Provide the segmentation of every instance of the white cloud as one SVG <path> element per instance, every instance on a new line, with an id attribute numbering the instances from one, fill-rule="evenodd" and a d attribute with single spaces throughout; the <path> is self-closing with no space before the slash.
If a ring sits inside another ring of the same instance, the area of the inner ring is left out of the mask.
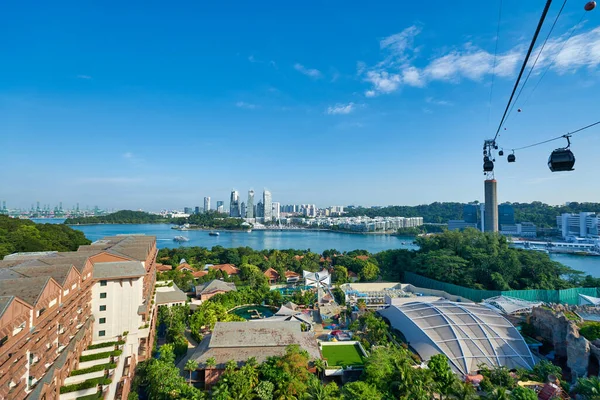
<path id="1" fill-rule="evenodd" d="M 383 57 L 382 61 L 369 68 L 362 62 L 357 63 L 357 72 L 371 87 L 364 92 L 367 97 L 396 92 L 404 86 L 423 87 L 433 81 L 457 83 L 466 80 L 480 82 L 494 74 L 499 77 L 513 79 L 524 57 L 526 47 L 524 42 L 517 44 L 506 52 L 497 55 L 494 69 L 494 57 L 492 53 L 478 47 L 469 42 L 431 59 L 422 66 L 418 66 L 416 58 L 419 49 L 414 46 L 414 39 L 421 31 L 420 27 L 412 26 L 403 31 L 380 40 L 380 47 Z M 567 41 L 569 32 L 548 41 L 533 73 L 534 75 L 539 74 L 549 66 L 551 70 L 559 74 L 573 72 L 581 68 L 593 69 L 600 65 L 600 27 L 573 36 Z M 535 51 L 531 59 L 538 57 Z"/>
<path id="2" fill-rule="evenodd" d="M 92 77 L 88 75 L 76 75 L 77 79 L 90 80 L 92 79 Z"/>
<path id="3" fill-rule="evenodd" d="M 327 114 L 332 115 L 349 114 L 355 110 L 355 103 L 351 102 L 347 104 L 343 104 L 339 103 L 334 105 L 327 108 Z"/>
<path id="4" fill-rule="evenodd" d="M 318 79 L 322 77 L 322 73 L 318 70 L 317 69 L 307 68 L 301 64 L 297 63 L 293 66 L 297 71 L 314 79 Z"/>
<path id="5" fill-rule="evenodd" d="M 246 109 L 255 109 L 259 107 L 255 104 L 248 103 L 246 102 L 240 101 L 236 103 L 236 107 Z"/>

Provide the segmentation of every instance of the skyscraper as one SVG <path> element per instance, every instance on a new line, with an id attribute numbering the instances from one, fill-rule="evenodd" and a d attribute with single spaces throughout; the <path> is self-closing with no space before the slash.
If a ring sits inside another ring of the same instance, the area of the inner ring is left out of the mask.
<path id="1" fill-rule="evenodd" d="M 246 206 L 246 218 L 255 218 L 254 207 L 254 191 L 249 189 L 248 194 L 248 198 Z"/>
<path id="2" fill-rule="evenodd" d="M 262 201 L 259 201 L 257 204 L 256 209 L 256 213 L 255 213 L 257 218 L 261 218 L 264 217 L 264 206 Z"/>
<path id="3" fill-rule="evenodd" d="M 204 197 L 204 213 L 208 213 L 210 210 L 210 204 L 211 198 L 209 197 Z"/>
<path id="4" fill-rule="evenodd" d="M 514 209 L 512 205 L 507 203 L 498 205 L 498 218 L 500 227 L 503 225 L 514 225 L 515 223 Z"/>
<path id="5" fill-rule="evenodd" d="M 487 232 L 498 232 L 498 214 L 497 191 L 497 183 L 495 179 L 489 179 L 484 181 L 485 195 L 485 199 L 484 230 Z"/>
<path id="6" fill-rule="evenodd" d="M 265 222 L 268 222 L 272 221 L 273 214 L 272 213 L 272 196 L 270 191 L 266 190 L 264 190 L 263 194 L 263 198 L 264 216 Z"/>
<path id="7" fill-rule="evenodd" d="M 278 202 L 273 202 L 272 205 L 272 216 L 274 220 L 279 220 L 280 218 L 280 203 Z"/>
<path id="8" fill-rule="evenodd" d="M 240 217 L 240 209 L 239 198 L 239 194 L 236 190 L 232 190 L 230 198 L 230 217 Z"/>
<path id="9" fill-rule="evenodd" d="M 246 204 L 243 202 L 241 202 L 240 209 L 240 216 L 244 219 L 247 213 Z"/>
<path id="10" fill-rule="evenodd" d="M 216 209 L 217 213 L 224 213 L 224 202 L 222 201 L 217 201 L 216 204 Z"/>
<path id="11" fill-rule="evenodd" d="M 464 222 L 477 224 L 478 220 L 478 206 L 475 204 L 468 204 L 463 207 L 463 218 Z"/>
<path id="12" fill-rule="evenodd" d="M 194 209 L 194 214 L 200 214 L 200 208 L 199 206 L 195 206 Z"/>

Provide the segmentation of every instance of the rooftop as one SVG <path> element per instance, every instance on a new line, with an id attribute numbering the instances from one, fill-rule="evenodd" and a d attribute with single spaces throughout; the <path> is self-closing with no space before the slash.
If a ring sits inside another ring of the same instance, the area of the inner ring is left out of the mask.
<path id="1" fill-rule="evenodd" d="M 51 278 L 47 276 L 45 277 L 21 278 L 0 280 L 0 296 L 13 296 L 18 297 L 29 304 L 35 306 L 39 297 Z"/>
<path id="2" fill-rule="evenodd" d="M 156 295 L 156 301 L 157 305 L 182 302 L 185 302 L 189 299 L 183 291 L 181 291 L 173 282 L 173 286 L 167 287 L 161 287 L 157 288 Z"/>
<path id="3" fill-rule="evenodd" d="M 234 283 L 221 281 L 221 280 L 214 279 L 215 280 L 202 284 L 196 286 L 196 295 L 211 293 L 217 291 L 222 291 L 227 292 L 232 291 L 237 289 Z"/>
<path id="4" fill-rule="evenodd" d="M 0 296 L 0 317 L 2 316 L 14 298 L 14 296 Z"/>
<path id="5" fill-rule="evenodd" d="M 122 261 L 118 262 L 110 262 L 96 263 L 94 266 L 94 270 L 93 275 L 94 279 L 128 278 L 133 277 L 139 277 L 144 276 L 146 272 L 145 269 L 140 261 Z"/>

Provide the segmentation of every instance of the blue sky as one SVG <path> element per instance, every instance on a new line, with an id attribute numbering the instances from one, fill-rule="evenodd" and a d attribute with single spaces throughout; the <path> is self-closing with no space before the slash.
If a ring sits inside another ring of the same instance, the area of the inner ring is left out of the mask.
<path id="1" fill-rule="evenodd" d="M 482 142 L 494 134 L 545 1 L 504 0 L 492 98 L 489 104 L 499 0 L 448 2 L 312 2 L 295 5 L 289 2 L 128 2 L 3 2 L 0 6 L 0 170 L 0 198 L 12 206 L 30 206 L 33 202 L 96 205 L 103 207 L 156 209 L 200 205 L 204 196 L 227 201 L 229 190 L 270 189 L 276 202 L 293 203 L 386 205 L 483 199 Z M 583 15 L 583 1 L 568 2 L 518 104 L 524 112 L 511 114 L 498 142 L 505 150 L 563 134 L 599 119 L 600 15 L 597 10 Z M 555 142 L 518 153 L 515 165 L 497 159 L 496 168 L 500 201 L 599 201 L 600 189 L 597 183 L 600 128 L 576 135 L 572 142 L 577 161 L 574 173 L 552 174 L 546 164 L 549 152 L 563 143 Z M 540 37 L 541 44 L 562 2 L 555 2 Z M 531 97 L 530 93 L 546 67 L 551 68 Z"/>

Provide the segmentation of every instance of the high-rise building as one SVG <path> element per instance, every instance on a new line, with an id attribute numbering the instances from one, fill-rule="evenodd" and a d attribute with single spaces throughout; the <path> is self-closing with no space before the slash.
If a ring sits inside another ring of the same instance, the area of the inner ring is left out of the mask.
<path id="1" fill-rule="evenodd" d="M 254 209 L 255 208 L 254 201 L 254 190 L 249 190 L 248 193 L 248 198 L 246 206 L 246 218 L 255 218 L 255 214 Z"/>
<path id="2" fill-rule="evenodd" d="M 515 223 L 514 209 L 512 205 L 507 203 L 498 205 L 498 222 L 501 228 L 504 225 L 514 225 Z"/>
<path id="3" fill-rule="evenodd" d="M 210 210 L 210 204 L 211 198 L 209 197 L 204 197 L 204 213 L 208 213 Z"/>
<path id="4" fill-rule="evenodd" d="M 200 214 L 200 208 L 199 206 L 195 206 L 194 209 L 194 214 Z"/>
<path id="5" fill-rule="evenodd" d="M 193 211 L 192 207 L 184 207 L 184 213 L 190 215 L 194 212 Z"/>
<path id="6" fill-rule="evenodd" d="M 256 212 L 255 214 L 257 218 L 261 218 L 264 217 L 264 205 L 262 201 L 259 201 L 256 206 Z"/>
<path id="7" fill-rule="evenodd" d="M 245 202 L 241 202 L 240 209 L 240 215 L 243 219 L 246 216 L 247 212 L 246 206 Z"/>
<path id="8" fill-rule="evenodd" d="M 216 209 L 217 213 L 221 213 L 220 214 L 224 213 L 224 202 L 222 201 L 217 201 L 216 204 Z"/>
<path id="9" fill-rule="evenodd" d="M 478 206 L 475 204 L 468 204 L 463 207 L 463 221 L 468 224 L 477 224 L 478 220 Z"/>
<path id="10" fill-rule="evenodd" d="M 280 203 L 278 202 L 273 202 L 272 205 L 272 218 L 275 220 L 279 220 L 280 218 Z"/>
<path id="11" fill-rule="evenodd" d="M 498 232 L 498 214 L 497 191 L 497 183 L 495 179 L 489 179 L 484 181 L 485 201 L 485 214 L 483 218 L 485 219 L 484 228 L 485 232 Z"/>
<path id="12" fill-rule="evenodd" d="M 264 189 L 263 193 L 263 197 L 264 215 L 265 222 L 269 222 L 272 221 L 273 217 L 272 210 L 272 195 L 270 191 Z"/>
<path id="13" fill-rule="evenodd" d="M 230 217 L 240 217 L 240 209 L 239 198 L 239 194 L 236 190 L 232 190 L 230 197 Z"/>

